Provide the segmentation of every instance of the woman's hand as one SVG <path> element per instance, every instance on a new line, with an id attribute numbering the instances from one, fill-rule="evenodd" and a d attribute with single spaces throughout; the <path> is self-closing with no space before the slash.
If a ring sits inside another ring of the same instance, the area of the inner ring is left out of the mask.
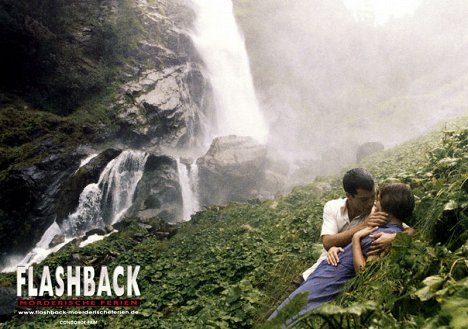
<path id="1" fill-rule="evenodd" d="M 343 248 L 339 247 L 331 247 L 328 251 L 327 256 L 327 260 L 328 264 L 335 266 L 337 266 L 339 262 L 339 258 L 338 254 L 343 251 Z"/>
<path id="2" fill-rule="evenodd" d="M 361 238 L 368 235 L 374 231 L 378 229 L 378 227 L 377 226 L 373 227 L 368 226 L 353 234 L 353 240 L 356 239 L 359 241 Z"/>

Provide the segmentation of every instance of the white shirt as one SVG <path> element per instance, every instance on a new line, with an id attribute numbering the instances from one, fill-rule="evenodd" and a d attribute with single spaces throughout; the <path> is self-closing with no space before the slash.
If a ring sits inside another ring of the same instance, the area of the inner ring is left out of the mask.
<path id="1" fill-rule="evenodd" d="M 342 232 L 355 226 L 363 222 L 366 216 L 359 216 L 350 221 L 346 205 L 347 201 L 347 198 L 342 198 L 329 201 L 325 204 L 323 212 L 323 220 L 321 232 L 321 237 L 324 235 L 333 235 Z M 302 275 L 305 281 L 308 277 L 323 260 L 327 258 L 327 251 L 323 249 L 322 253 L 315 264 L 304 272 Z"/>

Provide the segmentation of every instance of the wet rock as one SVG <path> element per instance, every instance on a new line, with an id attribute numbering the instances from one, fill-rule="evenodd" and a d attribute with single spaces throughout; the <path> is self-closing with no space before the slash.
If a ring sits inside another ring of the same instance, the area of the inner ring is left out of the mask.
<path id="1" fill-rule="evenodd" d="M 152 226 L 150 225 L 145 224 L 141 223 L 138 223 L 138 226 L 144 229 L 148 230 L 152 229 Z"/>
<path id="2" fill-rule="evenodd" d="M 149 155 L 145 167 L 143 176 L 137 186 L 134 197 L 134 203 L 128 212 L 128 216 L 135 216 L 143 219 L 157 217 L 167 222 L 173 222 L 180 218 L 182 214 L 182 198 L 177 169 L 177 163 L 173 158 L 166 156 Z"/>
<path id="3" fill-rule="evenodd" d="M 103 229 L 95 228 L 97 229 L 93 229 L 87 232 L 86 231 L 85 237 L 87 238 L 92 235 L 105 235 L 106 233 L 107 232 Z"/>
<path id="4" fill-rule="evenodd" d="M 202 114 L 208 107 L 203 102 L 205 92 L 203 88 L 207 83 L 199 71 L 198 65 L 190 63 L 171 67 L 161 70 L 149 70 L 143 73 L 140 79 L 129 83 L 122 88 L 122 94 L 126 96 L 121 99 L 118 118 L 121 129 L 120 134 L 125 142 L 137 146 L 148 143 L 155 145 L 163 144 L 173 147 L 182 147 L 194 142 L 195 137 L 203 134 L 200 129 Z"/>
<path id="5" fill-rule="evenodd" d="M 63 251 L 68 250 L 72 248 L 77 247 L 81 244 L 80 243 L 84 241 L 85 240 L 81 237 L 77 237 L 72 240 L 59 249 L 59 251 Z"/>
<path id="6" fill-rule="evenodd" d="M 201 70 L 203 64 L 188 33 L 192 27 L 195 16 L 192 8 L 184 1 L 157 1 L 151 4 L 143 1 L 137 4 L 142 10 L 141 20 L 145 27 L 145 38 L 138 43 L 138 50 L 134 53 L 137 64 L 133 70 L 136 76 L 123 86 L 116 106 L 117 116 L 117 123 L 120 128 L 118 134 L 122 142 L 133 147 L 149 144 L 156 146 L 182 147 L 200 143 L 199 141 L 204 132 L 201 126 L 206 124 L 207 118 L 212 117 L 213 108 L 209 85 Z"/>
<path id="7" fill-rule="evenodd" d="M 211 146 L 205 155 L 197 160 L 199 175 L 199 185 L 200 205 L 205 206 L 216 204 L 223 204 L 228 202 L 237 201 L 241 202 L 258 197 L 258 191 L 265 178 L 265 171 L 267 150 L 265 146 L 257 143 L 253 138 L 247 137 L 240 137 L 233 135 L 215 138 Z"/>
<path id="8" fill-rule="evenodd" d="M 111 225 L 109 224 L 105 226 L 106 235 L 108 233 L 110 233 L 114 231 L 114 227 Z"/>
<path id="9" fill-rule="evenodd" d="M 52 240 L 49 244 L 49 248 L 52 248 L 64 242 L 65 240 L 65 238 L 63 234 L 58 234 L 54 236 Z"/>
<path id="10" fill-rule="evenodd" d="M 20 254 L 28 252 L 40 239 L 45 230 L 52 224 L 55 218 L 55 206 L 61 183 L 76 170 L 79 164 L 79 159 L 84 155 L 77 153 L 66 153 L 63 149 L 63 145 L 50 143 L 48 146 L 42 145 L 44 153 L 49 154 L 40 161 L 30 167 L 12 170 L 0 179 L 0 221 L 2 225 L 0 232 L 0 254 L 2 258 L 13 251 Z M 0 259 L 0 265 L 5 260 Z"/>

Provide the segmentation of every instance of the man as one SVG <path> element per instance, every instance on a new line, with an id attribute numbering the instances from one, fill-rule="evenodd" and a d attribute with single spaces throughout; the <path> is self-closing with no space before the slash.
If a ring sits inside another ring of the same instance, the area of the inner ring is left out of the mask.
<path id="1" fill-rule="evenodd" d="M 321 235 L 321 239 L 324 249 L 321 255 L 315 264 L 302 274 L 304 281 L 324 259 L 327 259 L 328 263 L 335 266 L 339 263 L 339 258 L 338 254 L 343 250 L 342 248 L 351 242 L 354 233 L 368 226 L 374 227 L 384 225 L 388 222 L 388 214 L 380 211 L 371 213 L 372 208 L 375 200 L 375 190 L 374 181 L 371 175 L 365 170 L 361 168 L 354 168 L 345 173 L 343 180 L 343 187 L 347 197 L 329 201 L 325 204 L 323 214 L 323 221 Z M 376 240 L 372 244 L 369 255 L 378 254 L 389 247 L 396 235 L 382 232 L 373 236 Z M 332 249 L 330 253 L 327 252 L 332 247 L 339 247 Z"/>
<path id="2" fill-rule="evenodd" d="M 303 293 L 307 293 L 307 305 L 299 312 L 298 317 L 318 307 L 324 303 L 334 300 L 339 293 L 346 282 L 365 267 L 367 262 L 372 257 L 368 257 L 368 252 L 373 238 L 368 234 L 374 231 L 395 234 L 402 231 L 402 221 L 409 218 L 413 211 L 415 204 L 413 193 L 409 187 L 401 183 L 395 183 L 384 186 L 380 191 L 380 202 L 377 202 L 376 207 L 385 211 L 388 215 L 388 222 L 380 227 L 371 227 L 364 224 L 364 228 L 354 233 L 352 239 L 352 243 L 347 244 L 342 253 L 342 261 L 336 267 L 323 260 L 317 268 L 300 287 L 290 294 L 272 314 L 269 318 L 270 320 L 276 317 L 279 311 L 286 305 L 297 295 Z M 290 324 L 297 316 L 295 316 L 286 321 L 286 325 Z"/>

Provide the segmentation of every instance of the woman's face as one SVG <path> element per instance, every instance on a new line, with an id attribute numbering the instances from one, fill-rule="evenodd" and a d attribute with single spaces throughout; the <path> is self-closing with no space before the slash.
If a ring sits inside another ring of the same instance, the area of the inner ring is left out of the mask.
<path id="1" fill-rule="evenodd" d="M 381 207 L 380 202 L 377 198 L 374 203 L 373 212 L 380 212 L 382 211 Z"/>

